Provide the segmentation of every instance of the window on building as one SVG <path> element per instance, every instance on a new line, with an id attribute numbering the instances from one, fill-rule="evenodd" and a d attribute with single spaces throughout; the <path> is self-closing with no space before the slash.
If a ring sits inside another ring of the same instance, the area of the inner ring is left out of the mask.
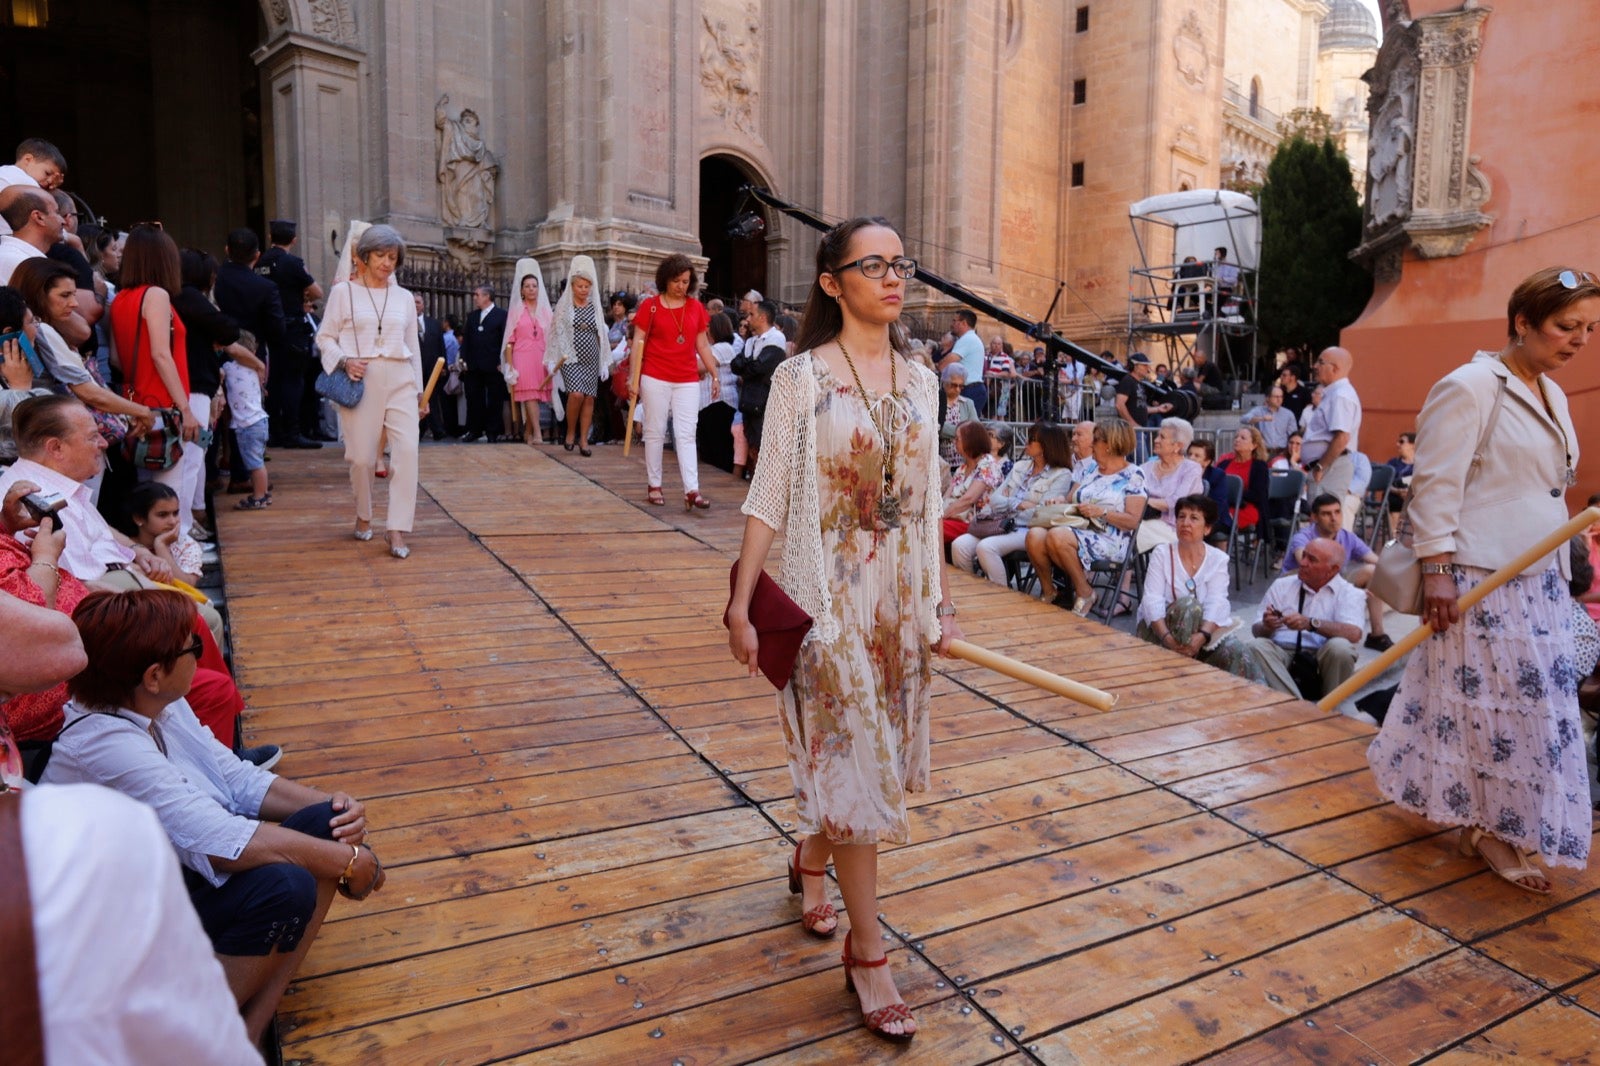
<path id="1" fill-rule="evenodd" d="M 1258 76 L 1251 80 L 1248 102 L 1248 113 L 1251 118 L 1260 118 L 1260 110 L 1261 82 Z"/>
<path id="2" fill-rule="evenodd" d="M 1081 105 L 1086 103 L 1087 87 L 1086 79 L 1076 79 L 1073 84 L 1073 105 Z"/>
<path id="3" fill-rule="evenodd" d="M 1089 27 L 1089 7 L 1085 5 L 1076 8 L 1075 17 L 1075 32 L 1080 33 L 1088 32 Z"/>
<path id="4" fill-rule="evenodd" d="M 1085 165 L 1083 161 L 1076 161 L 1071 164 L 1071 176 L 1070 183 L 1072 188 L 1082 187 L 1085 183 L 1084 179 L 1085 169 Z"/>

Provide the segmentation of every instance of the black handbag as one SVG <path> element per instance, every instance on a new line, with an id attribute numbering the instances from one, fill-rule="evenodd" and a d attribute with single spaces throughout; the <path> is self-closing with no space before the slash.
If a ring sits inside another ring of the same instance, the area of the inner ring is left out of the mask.
<path id="1" fill-rule="evenodd" d="M 1303 699 L 1314 702 L 1323 696 L 1321 670 L 1316 653 L 1303 647 L 1304 629 L 1297 634 L 1295 647 L 1288 666 L 1288 673 L 1295 683 Z M 1304 614 L 1305 589 L 1302 584 L 1299 597 L 1299 613 Z"/>

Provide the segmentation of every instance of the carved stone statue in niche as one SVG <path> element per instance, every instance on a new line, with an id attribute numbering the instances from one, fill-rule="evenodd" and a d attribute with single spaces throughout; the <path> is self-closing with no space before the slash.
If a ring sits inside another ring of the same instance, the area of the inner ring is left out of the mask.
<path id="1" fill-rule="evenodd" d="M 1416 135 L 1415 105 L 1417 84 L 1417 72 L 1414 65 L 1402 63 L 1395 67 L 1381 92 L 1375 90 L 1371 107 L 1373 116 L 1369 153 L 1369 229 L 1379 228 L 1406 215 L 1411 204 L 1413 152 Z"/>
<path id="2" fill-rule="evenodd" d="M 700 80 L 710 97 L 711 111 L 736 130 L 747 135 L 755 135 L 755 107 L 759 97 L 760 29 L 759 11 L 755 3 L 748 3 L 745 9 L 744 25 L 737 31 L 730 28 L 726 20 L 712 18 L 708 12 L 701 13 L 705 34 L 702 42 Z"/>
<path id="3" fill-rule="evenodd" d="M 1173 50 L 1176 71 L 1191 88 L 1204 88 L 1211 66 L 1211 59 L 1205 37 L 1205 30 L 1196 12 L 1191 9 L 1186 15 L 1174 37 Z"/>
<path id="4" fill-rule="evenodd" d="M 487 229 L 500 165 L 482 138 L 478 115 L 470 109 L 463 109 L 457 119 L 451 119 L 446 110 L 450 97 L 446 94 L 441 96 L 436 106 L 435 125 L 440 132 L 437 179 L 441 187 L 441 217 L 447 226 L 469 229 Z"/>

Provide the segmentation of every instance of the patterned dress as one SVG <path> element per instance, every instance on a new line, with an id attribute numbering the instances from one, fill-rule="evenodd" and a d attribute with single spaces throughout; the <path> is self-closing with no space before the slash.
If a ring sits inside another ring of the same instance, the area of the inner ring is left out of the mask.
<path id="1" fill-rule="evenodd" d="M 600 355 L 598 334 L 596 328 L 596 308 L 592 299 L 589 304 L 574 307 L 573 353 L 572 358 L 563 363 L 560 370 L 567 393 L 594 396 L 598 394 L 598 379 Z"/>
<path id="2" fill-rule="evenodd" d="M 929 769 L 929 694 L 932 648 L 916 607 L 921 595 L 937 594 L 942 559 L 926 557 L 924 521 L 929 465 L 937 460 L 936 412 L 922 411 L 903 392 L 898 400 L 873 396 L 876 405 L 891 404 L 899 519 L 886 524 L 877 512 L 882 488 L 883 454 L 875 427 L 855 387 L 839 381 L 817 360 L 816 442 L 818 502 L 828 581 L 840 636 L 829 644 L 812 639 L 801 647 L 791 685 L 780 694 L 786 752 L 795 788 L 800 830 L 843 844 L 904 843 L 910 838 L 904 795 L 927 788 Z"/>
<path id="3" fill-rule="evenodd" d="M 1083 482 L 1073 495 L 1073 502 L 1097 504 L 1113 511 L 1124 510 L 1127 496 L 1147 496 L 1146 473 L 1141 467 L 1129 463 L 1115 473 L 1109 474 L 1097 470 Z M 1106 523 L 1104 529 L 1084 528 L 1074 530 L 1078 543 L 1078 554 L 1086 572 L 1097 561 L 1120 562 L 1126 554 L 1132 533 Z"/>
<path id="4" fill-rule="evenodd" d="M 1575 693 L 1581 677 L 1575 660 L 1569 590 L 1556 567 L 1521 576 L 1490 593 L 1443 635 L 1431 637 L 1411 656 L 1381 732 L 1367 756 L 1380 790 L 1397 804 L 1439 824 L 1479 827 L 1525 851 L 1536 851 L 1549 864 L 1583 869 L 1589 851 L 1592 815 Z M 1454 571 L 1458 594 L 1463 594 L 1490 574 L 1486 569 L 1462 566 Z"/>

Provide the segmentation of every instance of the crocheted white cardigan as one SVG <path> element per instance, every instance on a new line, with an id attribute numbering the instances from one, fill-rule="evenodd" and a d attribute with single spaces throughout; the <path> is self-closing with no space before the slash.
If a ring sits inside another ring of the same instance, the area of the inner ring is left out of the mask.
<path id="1" fill-rule="evenodd" d="M 784 361 L 773 374 L 764 424 L 761 453 L 742 512 L 781 532 L 788 526 L 777 582 L 815 622 L 807 638 L 831 645 L 841 633 L 832 611 L 832 598 L 821 537 L 816 440 L 817 381 L 809 350 Z M 937 448 L 931 447 L 925 477 L 921 551 L 926 566 L 942 567 L 942 499 Z M 938 378 L 919 364 L 906 362 L 912 374 L 905 393 L 930 428 L 937 418 Z M 941 630 L 937 612 L 941 586 L 936 577 L 918 592 L 918 610 L 931 643 L 938 641 Z"/>

